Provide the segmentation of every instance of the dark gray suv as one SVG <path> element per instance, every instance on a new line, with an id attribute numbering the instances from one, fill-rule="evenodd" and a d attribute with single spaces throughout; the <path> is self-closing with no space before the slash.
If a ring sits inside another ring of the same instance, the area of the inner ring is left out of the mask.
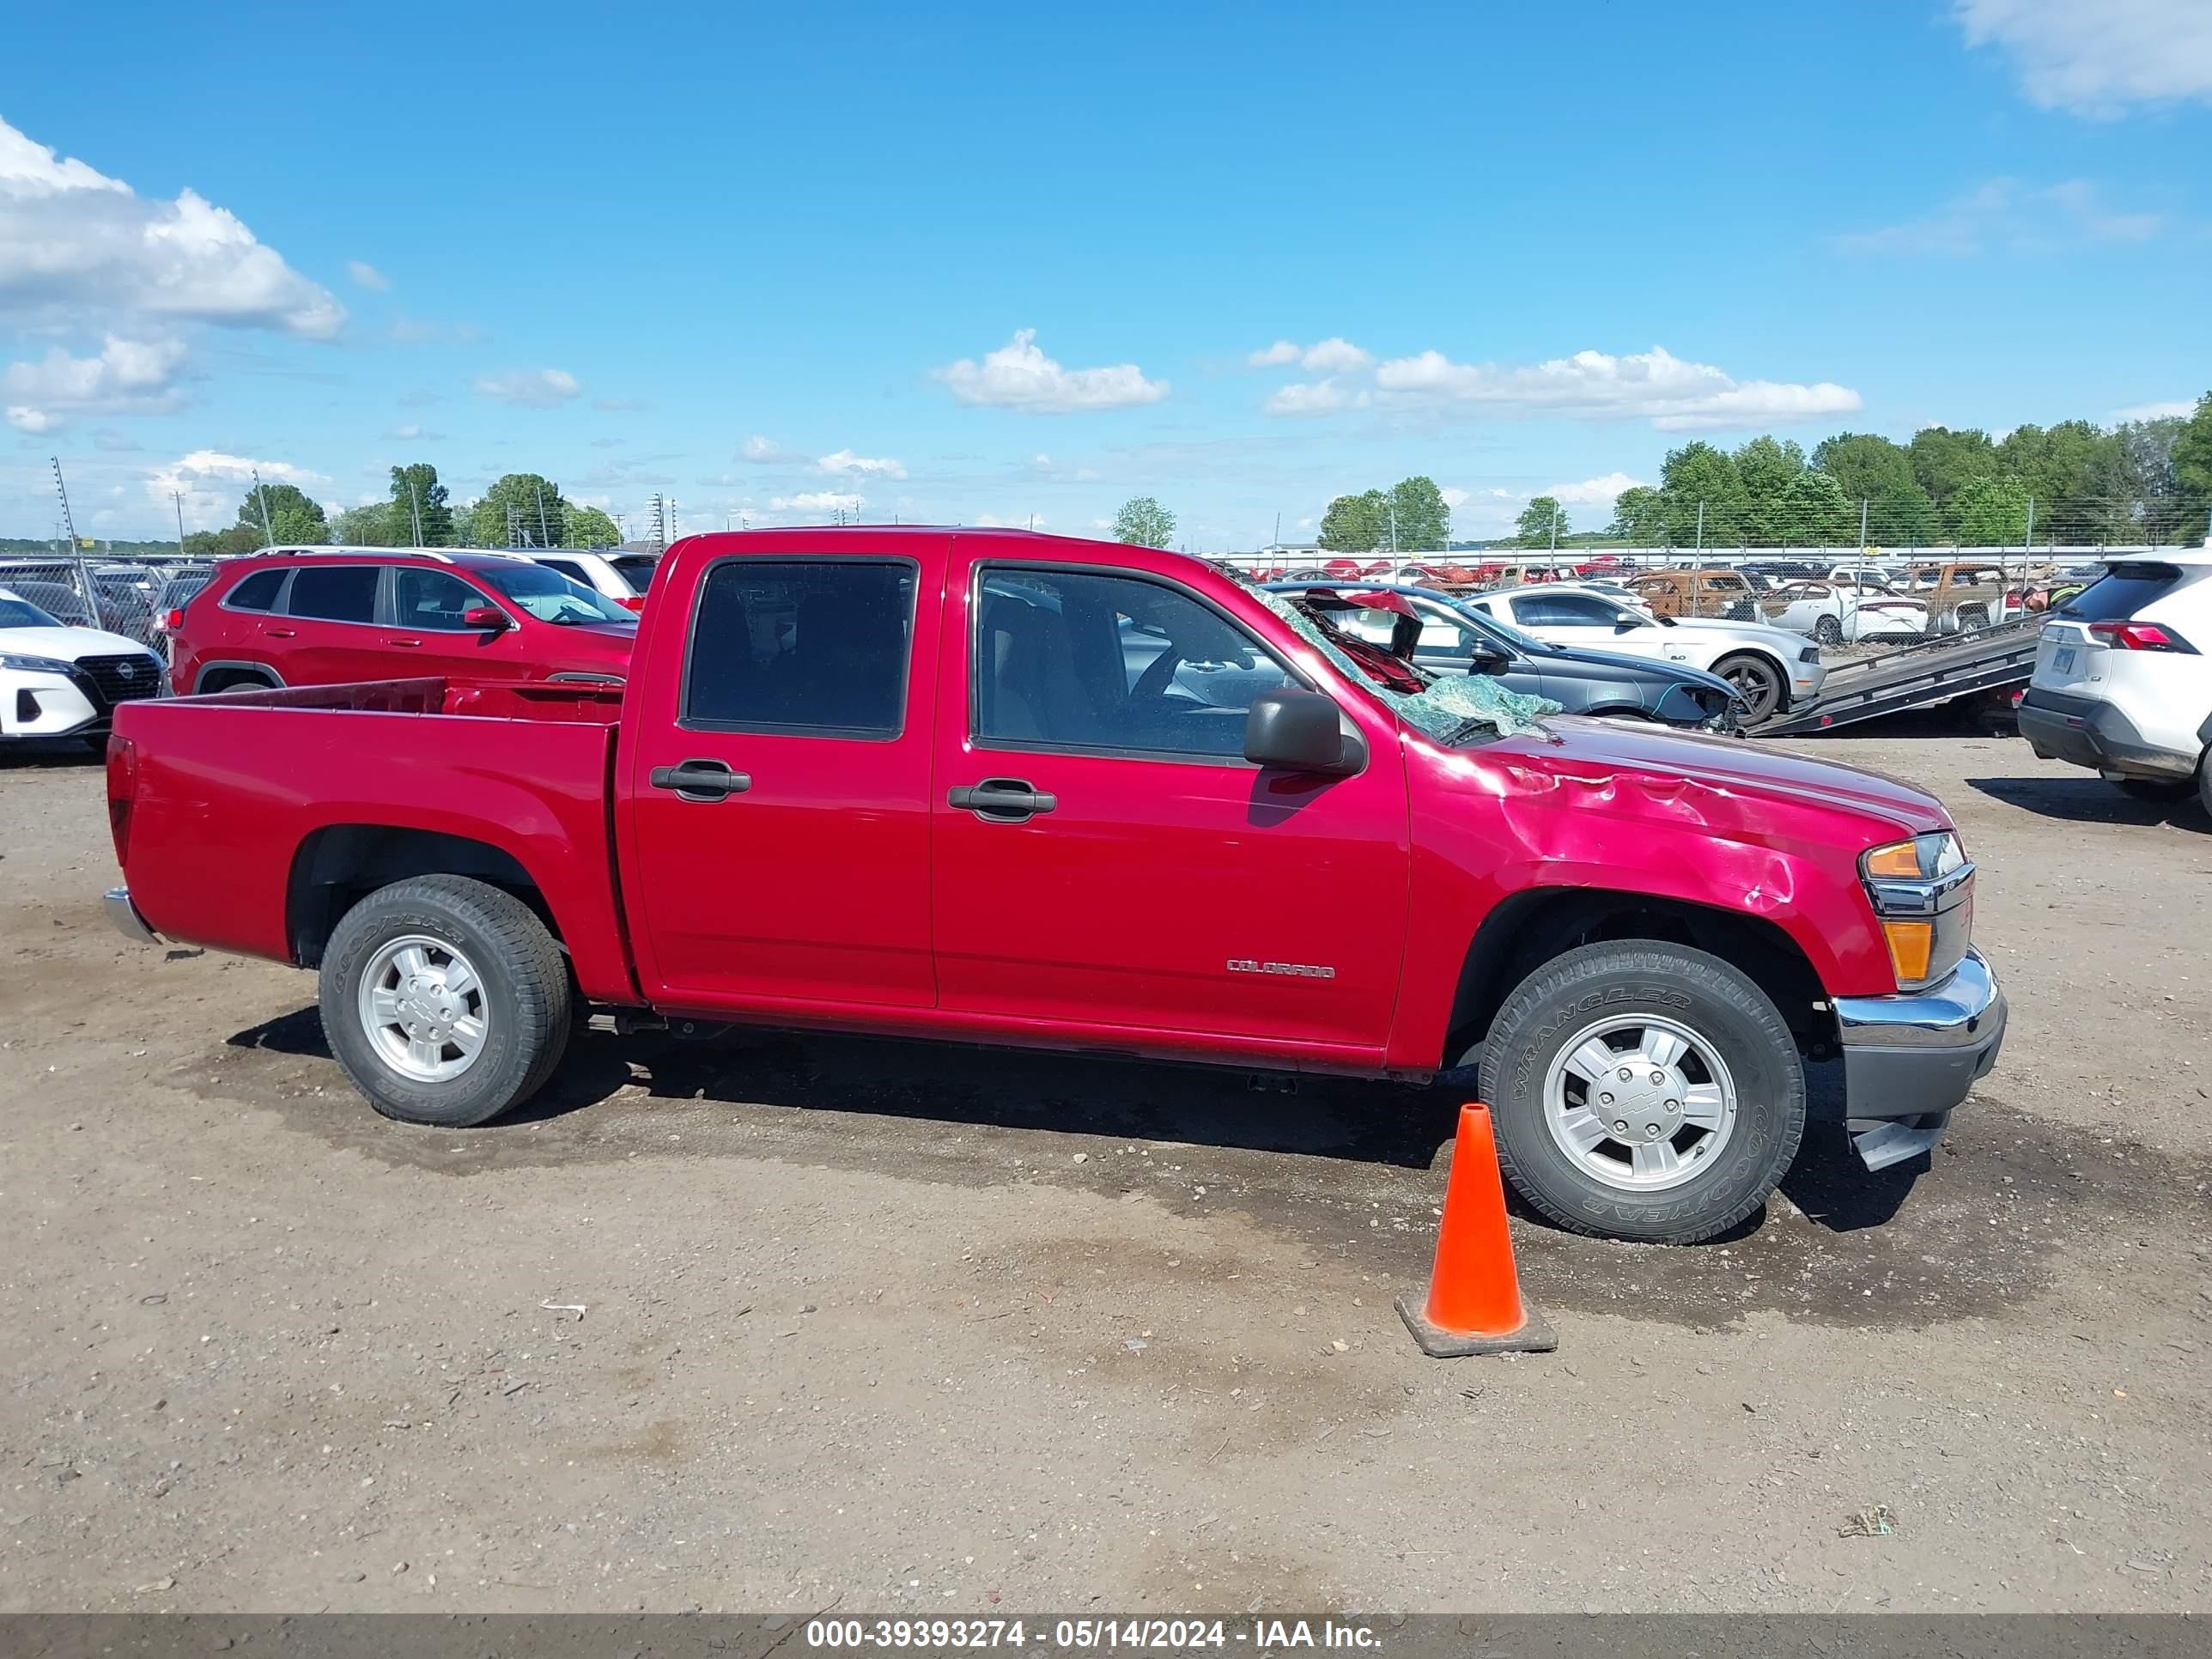
<path id="1" fill-rule="evenodd" d="M 1570 714 L 1642 720 L 1682 729 L 1737 732 L 1743 704 L 1732 684 L 1714 675 L 1679 664 L 1550 645 L 1430 589 L 1403 584 L 1306 580 L 1266 584 L 1267 592 L 1298 596 L 1338 629 L 1404 655 L 1407 639 L 1412 635 L 1412 661 L 1437 673 L 1485 673 L 1510 690 L 1547 697 Z"/>

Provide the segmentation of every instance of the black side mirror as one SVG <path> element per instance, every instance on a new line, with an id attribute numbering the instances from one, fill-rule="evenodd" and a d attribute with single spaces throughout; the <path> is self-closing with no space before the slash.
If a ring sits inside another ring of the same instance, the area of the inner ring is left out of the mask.
<path id="1" fill-rule="evenodd" d="M 1349 753 L 1340 725 L 1340 712 L 1333 700 L 1316 691 L 1287 688 L 1263 693 L 1254 698 L 1248 714 L 1244 745 L 1245 758 L 1259 765 L 1284 770 L 1340 775 L 1358 769 L 1357 753 Z"/>
<path id="2" fill-rule="evenodd" d="M 1493 643 L 1481 642 L 1473 647 L 1469 672 L 1495 674 L 1509 665 L 1512 659 L 1506 651 Z"/>

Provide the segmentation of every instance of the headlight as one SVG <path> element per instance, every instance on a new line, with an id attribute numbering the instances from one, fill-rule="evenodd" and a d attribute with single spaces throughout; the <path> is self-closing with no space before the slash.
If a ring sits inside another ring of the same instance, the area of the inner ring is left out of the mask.
<path id="1" fill-rule="evenodd" d="M 1821 659 L 1820 647 L 1816 644 L 1801 648 L 1799 659 L 1801 663 L 1809 665 L 1818 664 Z"/>
<path id="2" fill-rule="evenodd" d="M 0 653 L 0 668 L 21 672 L 58 674 L 66 677 L 73 672 L 73 664 L 33 655 L 9 653 Z"/>
<path id="3" fill-rule="evenodd" d="M 1971 940 L 1972 866 L 1954 832 L 1931 833 L 1869 849 L 1859 859 L 1862 879 L 1887 945 L 1899 990 L 1920 990 L 1948 976 L 1962 957 Z"/>

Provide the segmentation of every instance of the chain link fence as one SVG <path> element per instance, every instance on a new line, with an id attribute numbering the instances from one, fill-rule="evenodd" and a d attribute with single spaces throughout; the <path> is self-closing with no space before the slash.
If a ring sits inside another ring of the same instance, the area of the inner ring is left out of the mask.
<path id="1" fill-rule="evenodd" d="M 143 644 L 167 662 L 169 618 L 214 577 L 213 563 L 179 557 L 118 558 L 86 550 L 82 555 L 42 559 L 0 558 L 0 590 L 38 608 L 63 625 L 99 629 Z"/>

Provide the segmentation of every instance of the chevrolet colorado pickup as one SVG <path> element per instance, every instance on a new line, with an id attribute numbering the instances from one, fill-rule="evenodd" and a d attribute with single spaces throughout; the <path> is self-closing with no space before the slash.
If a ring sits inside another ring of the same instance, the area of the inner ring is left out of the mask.
<path id="1" fill-rule="evenodd" d="M 1842 1056 L 1844 1127 L 1870 1169 L 1924 1152 L 1999 1050 L 2006 1005 L 1969 936 L 1974 872 L 1941 804 L 1905 783 L 1741 743 L 1561 716 L 1474 676 L 1430 677 L 1213 567 L 1177 554 L 1008 532 L 906 527 L 764 531 L 687 538 L 668 552 L 624 687 L 422 679 L 186 697 L 118 708 L 106 776 L 113 840 L 129 884 L 107 895 L 123 931 L 317 968 L 331 1052 L 379 1111 L 409 1122 L 460 1127 L 491 1120 L 545 1082 L 578 1017 L 750 1022 L 1420 1080 L 1477 1066 L 1509 1178 L 1535 1208 L 1565 1227 L 1634 1239 L 1688 1242 L 1728 1229 L 1759 1206 L 1792 1164 L 1808 1120 L 1807 1060 Z"/>

